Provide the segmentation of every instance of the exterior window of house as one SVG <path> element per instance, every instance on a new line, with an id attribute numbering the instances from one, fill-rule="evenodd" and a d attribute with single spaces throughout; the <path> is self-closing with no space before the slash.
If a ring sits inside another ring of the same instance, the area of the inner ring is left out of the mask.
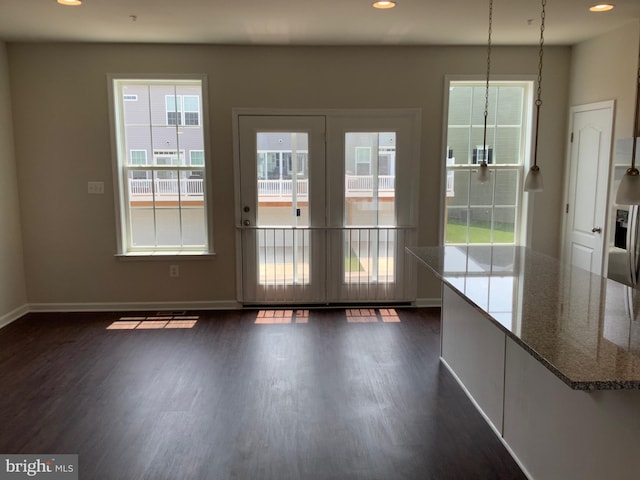
<path id="1" fill-rule="evenodd" d="M 201 123 L 199 121 L 200 115 L 199 96 L 189 95 L 167 95 L 165 98 L 167 117 L 167 125 L 180 125 L 197 126 Z"/>
<path id="2" fill-rule="evenodd" d="M 190 164 L 193 166 L 204 166 L 204 151 L 200 150 L 193 150 L 191 151 L 190 152 Z"/>
<path id="3" fill-rule="evenodd" d="M 356 171 L 356 175 L 371 175 L 371 147 L 355 147 L 355 155 L 356 165 L 355 163 Z"/>
<path id="4" fill-rule="evenodd" d="M 121 255 L 197 254 L 210 253 L 210 230 L 207 224 L 206 177 L 207 164 L 204 127 L 201 119 L 204 78 L 182 79 L 112 78 L 110 82 L 114 136 L 115 168 L 117 173 L 118 219 L 118 250 Z M 126 101 L 133 96 L 137 98 L 136 102 Z"/>
<path id="5" fill-rule="evenodd" d="M 130 150 L 130 159 L 131 165 L 147 165 L 147 150 Z M 133 171 L 132 174 L 133 178 L 138 179 L 144 179 L 148 178 L 147 172 L 143 171 Z"/>
<path id="6" fill-rule="evenodd" d="M 485 97 L 485 81 L 450 81 L 449 86 L 449 102 L 446 128 L 447 134 L 446 169 L 445 244 L 512 244 L 519 243 L 523 212 L 521 207 L 523 177 L 528 151 L 533 82 L 523 81 L 494 81 L 490 83 L 486 149 L 483 142 Z M 488 182 L 480 184 L 477 180 L 478 165 L 485 159 L 490 173 Z"/>
<path id="7" fill-rule="evenodd" d="M 131 150 L 130 153 L 130 160 L 132 165 L 146 165 L 147 161 L 147 151 L 145 150 Z"/>

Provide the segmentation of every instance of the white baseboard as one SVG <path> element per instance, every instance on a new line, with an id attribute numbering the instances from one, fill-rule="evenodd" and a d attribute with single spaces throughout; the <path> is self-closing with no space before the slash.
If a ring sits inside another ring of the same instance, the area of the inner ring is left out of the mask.
<path id="1" fill-rule="evenodd" d="M 229 301 L 195 301 L 187 302 L 183 301 L 171 302 L 135 302 L 113 303 L 33 303 L 29 305 L 29 311 L 34 312 L 80 312 L 103 311 L 155 311 L 178 310 L 233 310 L 242 308 L 242 304 L 236 301 L 231 300 Z"/>
<path id="2" fill-rule="evenodd" d="M 417 298 L 413 304 L 417 307 L 423 308 L 428 307 L 441 307 L 442 303 L 442 302 L 441 298 L 437 297 L 439 298 Z"/>
<path id="3" fill-rule="evenodd" d="M 30 312 L 29 305 L 25 304 L 4 315 L 0 315 L 0 328 L 4 327 L 23 316 Z"/>

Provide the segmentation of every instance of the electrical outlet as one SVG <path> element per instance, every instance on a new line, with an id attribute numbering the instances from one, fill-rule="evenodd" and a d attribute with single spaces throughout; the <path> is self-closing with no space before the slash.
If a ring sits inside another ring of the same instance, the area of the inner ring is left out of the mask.
<path id="1" fill-rule="evenodd" d="M 169 269 L 169 273 L 170 277 L 179 277 L 179 265 L 170 265 Z"/>
<path id="2" fill-rule="evenodd" d="M 104 182 L 100 181 L 89 181 L 88 184 L 88 193 L 91 194 L 104 194 Z"/>

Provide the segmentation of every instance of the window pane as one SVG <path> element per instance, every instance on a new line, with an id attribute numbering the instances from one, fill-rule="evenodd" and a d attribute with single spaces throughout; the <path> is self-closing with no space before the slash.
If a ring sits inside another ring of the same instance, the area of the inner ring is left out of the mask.
<path id="1" fill-rule="evenodd" d="M 187 125 L 194 126 L 199 124 L 199 113 L 197 112 L 186 112 L 184 113 L 185 121 L 185 125 Z"/>
<path id="2" fill-rule="evenodd" d="M 130 155 L 130 164 L 133 165 L 144 165 L 146 164 L 147 156 L 147 151 L 145 150 L 131 150 Z"/>
<path id="3" fill-rule="evenodd" d="M 493 183 L 495 176 L 492 172 L 489 176 L 489 180 L 485 183 L 481 183 L 476 180 L 477 170 L 475 170 L 470 174 L 474 175 L 470 184 L 469 206 L 480 206 L 482 205 L 491 206 L 493 202 Z"/>
<path id="4" fill-rule="evenodd" d="M 131 239 L 131 244 L 136 247 L 155 246 L 155 229 L 153 208 L 152 175 L 150 170 L 143 172 L 128 172 L 129 206 L 129 210 L 128 214 Z"/>
<path id="5" fill-rule="evenodd" d="M 395 132 L 347 132 L 345 136 L 345 197 L 344 226 L 392 226 L 396 225 L 395 214 L 395 188 L 396 136 Z"/>
<path id="6" fill-rule="evenodd" d="M 460 243 L 464 244 L 468 243 L 467 228 L 468 210 L 465 206 L 464 208 L 447 208 L 446 229 L 446 233 L 445 242 L 456 244 Z"/>
<path id="7" fill-rule="evenodd" d="M 193 165 L 200 166 L 204 166 L 204 151 L 191 150 L 190 155 L 190 164 Z"/>
<path id="8" fill-rule="evenodd" d="M 206 226 L 204 204 L 204 187 L 203 182 L 204 174 L 204 170 L 191 170 L 181 172 L 180 191 L 182 234 L 182 244 L 185 246 L 204 246 L 206 243 Z"/>
<path id="9" fill-rule="evenodd" d="M 461 170 L 455 171 L 448 169 L 448 185 L 450 181 L 454 187 L 451 189 L 447 189 L 447 204 L 452 207 L 457 206 L 468 206 L 469 200 L 469 192 L 470 172 Z"/>
<path id="10" fill-rule="evenodd" d="M 453 164 L 467 164 L 471 162 L 470 154 L 471 150 L 470 144 L 469 131 L 468 127 L 466 128 L 448 128 L 448 149 L 451 155 L 450 156 L 453 160 Z"/>
<path id="11" fill-rule="evenodd" d="M 515 240 L 515 225 L 516 211 L 515 207 L 511 208 L 507 207 L 504 208 L 500 207 L 496 207 L 494 211 L 494 243 L 513 243 Z"/>
<path id="12" fill-rule="evenodd" d="M 498 123 L 502 125 L 520 125 L 522 122 L 522 116 L 524 96 L 524 89 L 521 87 L 515 87 L 503 86 L 499 88 L 500 104 L 497 119 Z"/>
<path id="13" fill-rule="evenodd" d="M 521 140 L 522 132 L 520 128 L 508 127 L 498 127 L 495 134 L 496 154 L 496 163 L 505 164 L 516 164 L 520 163 Z"/>
<path id="14" fill-rule="evenodd" d="M 199 112 L 199 99 L 197 96 L 189 95 L 185 95 L 183 100 L 184 104 L 184 111 L 187 112 Z"/>
<path id="15" fill-rule="evenodd" d="M 448 112 L 449 120 L 449 125 L 470 125 L 470 108 L 473 90 L 471 87 L 459 86 L 451 86 L 449 94 L 449 108 Z"/>
<path id="16" fill-rule="evenodd" d="M 495 200 L 494 198 L 495 205 L 506 206 L 516 206 L 517 195 L 519 184 L 519 170 L 503 170 L 501 171 L 496 171 L 495 174 L 496 187 L 495 192 Z"/>
<path id="17" fill-rule="evenodd" d="M 182 101 L 180 100 L 182 100 L 180 96 L 168 95 L 166 95 L 166 108 L 167 112 L 179 112 L 183 109 L 181 107 Z"/>
<path id="18" fill-rule="evenodd" d="M 491 208 L 486 208 L 482 207 L 476 208 L 469 208 L 469 238 L 468 243 L 472 244 L 477 243 L 491 243 L 492 239 L 491 222 Z"/>

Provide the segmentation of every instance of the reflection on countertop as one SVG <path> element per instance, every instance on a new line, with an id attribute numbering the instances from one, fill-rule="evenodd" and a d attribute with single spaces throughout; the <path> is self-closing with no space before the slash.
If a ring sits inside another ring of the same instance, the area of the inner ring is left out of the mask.
<path id="1" fill-rule="evenodd" d="M 446 284 L 463 297 L 572 388 L 581 390 L 640 389 L 640 290 L 622 284 L 578 268 L 563 264 L 551 257 L 525 247 L 509 246 L 447 246 L 443 247 L 411 247 L 406 249 L 428 267 Z"/>

